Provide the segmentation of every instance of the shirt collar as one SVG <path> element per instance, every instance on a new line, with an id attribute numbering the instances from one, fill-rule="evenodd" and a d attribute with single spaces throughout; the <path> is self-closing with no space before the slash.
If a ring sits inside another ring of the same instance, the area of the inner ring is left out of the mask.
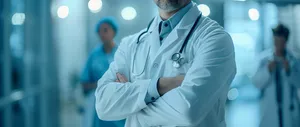
<path id="1" fill-rule="evenodd" d="M 164 21 L 160 18 L 162 17 L 159 17 L 158 21 L 158 25 L 160 22 L 167 22 L 171 25 L 171 29 L 174 29 L 176 26 L 181 20 L 186 13 L 191 9 L 193 5 L 191 1 L 190 3 L 181 9 L 168 19 Z"/>

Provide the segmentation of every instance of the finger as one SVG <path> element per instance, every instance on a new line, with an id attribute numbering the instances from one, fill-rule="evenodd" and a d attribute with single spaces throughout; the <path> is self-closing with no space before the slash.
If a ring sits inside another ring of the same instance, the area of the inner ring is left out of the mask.
<path id="1" fill-rule="evenodd" d="M 120 82 L 117 78 L 115 81 L 116 82 Z"/>
<path id="2" fill-rule="evenodd" d="M 122 74 L 119 75 L 121 75 L 121 79 L 123 83 L 124 83 L 128 82 L 127 78 L 125 78 L 127 77 Z"/>
<path id="3" fill-rule="evenodd" d="M 116 77 L 117 77 L 116 81 L 121 82 L 120 78 L 119 73 L 116 73 Z"/>
<path id="4" fill-rule="evenodd" d="M 178 78 L 177 79 L 182 81 L 184 79 L 185 75 L 180 75 L 176 77 Z"/>
<path id="5" fill-rule="evenodd" d="M 125 75 L 121 74 L 125 82 L 128 82 L 128 80 Z"/>
<path id="6" fill-rule="evenodd" d="M 119 73 L 117 73 L 117 76 L 119 80 L 121 83 L 125 83 L 126 82 L 123 76 Z"/>
<path id="7" fill-rule="evenodd" d="M 117 80 L 121 81 L 120 77 L 121 79 L 121 77 L 119 73 L 116 73 Z"/>

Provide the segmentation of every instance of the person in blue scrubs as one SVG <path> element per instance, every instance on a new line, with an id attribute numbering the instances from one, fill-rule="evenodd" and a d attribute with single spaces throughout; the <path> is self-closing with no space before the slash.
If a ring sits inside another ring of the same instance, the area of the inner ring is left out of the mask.
<path id="1" fill-rule="evenodd" d="M 94 94 L 95 90 L 97 87 L 97 82 L 107 70 L 109 68 L 109 64 L 113 61 L 114 54 L 117 48 L 117 47 L 114 41 L 114 38 L 118 30 L 118 27 L 116 23 L 113 18 L 111 18 L 107 17 L 100 20 L 96 26 L 96 32 L 98 35 L 101 41 L 89 55 L 88 59 L 81 75 L 81 79 L 80 80 L 83 87 L 83 90 L 86 97 L 86 102 L 84 118 L 82 126 L 87 127 L 124 127 L 125 121 L 109 121 L 111 122 L 101 120 L 97 117 L 95 107 L 95 98 Z"/>

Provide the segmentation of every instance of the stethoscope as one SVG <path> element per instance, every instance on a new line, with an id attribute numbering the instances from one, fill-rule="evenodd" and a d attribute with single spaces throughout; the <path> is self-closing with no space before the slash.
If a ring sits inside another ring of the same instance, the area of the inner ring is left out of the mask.
<path id="1" fill-rule="evenodd" d="M 188 34 L 185 39 L 183 44 L 180 49 L 178 53 L 174 53 L 171 57 L 172 62 L 173 66 L 173 67 L 178 68 L 180 68 L 185 62 L 185 60 L 182 54 L 184 49 L 186 46 L 189 40 L 189 39 L 193 33 L 198 23 L 202 16 L 202 14 L 200 14 L 197 18 Z M 142 32 L 138 37 L 137 42 L 138 45 L 140 41 L 140 39 L 144 34 L 148 33 L 149 29 L 151 26 L 154 20 L 154 18 L 153 18 L 148 25 L 146 31 Z"/>

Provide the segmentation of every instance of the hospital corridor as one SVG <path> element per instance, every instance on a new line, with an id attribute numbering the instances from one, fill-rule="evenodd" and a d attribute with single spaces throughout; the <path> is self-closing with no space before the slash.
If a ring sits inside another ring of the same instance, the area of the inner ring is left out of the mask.
<path id="1" fill-rule="evenodd" d="M 300 0 L 0 0 L 0 127 L 180 127 L 300 127 Z"/>

